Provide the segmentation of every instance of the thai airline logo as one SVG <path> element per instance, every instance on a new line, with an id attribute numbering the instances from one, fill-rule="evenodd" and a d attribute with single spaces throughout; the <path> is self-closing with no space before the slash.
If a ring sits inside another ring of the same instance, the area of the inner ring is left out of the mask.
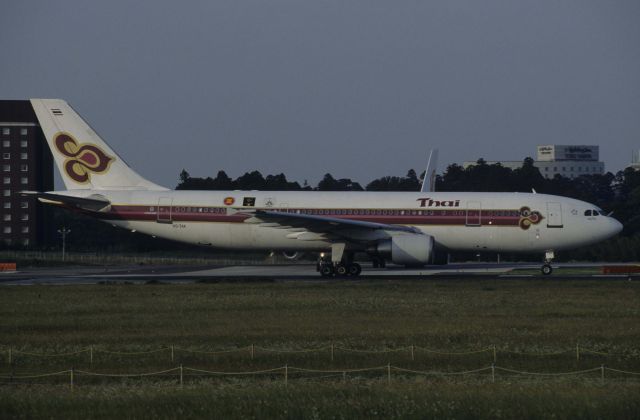
<path id="1" fill-rule="evenodd" d="M 79 183 L 86 183 L 90 182 L 92 174 L 101 174 L 107 172 L 114 158 L 109 156 L 101 149 L 94 144 L 86 143 L 80 143 L 73 137 L 67 133 L 58 133 L 54 139 L 55 148 L 66 157 L 63 166 L 65 172 L 70 178 Z"/>
<path id="2" fill-rule="evenodd" d="M 425 198 L 419 198 L 415 201 L 420 201 L 420 207 L 460 207 L 460 200 L 435 200 L 429 197 Z"/>
<path id="3" fill-rule="evenodd" d="M 539 224 L 544 217 L 537 211 L 531 211 L 529 207 L 522 207 L 520 210 L 520 216 L 519 225 L 521 229 L 526 230 L 532 225 Z"/>

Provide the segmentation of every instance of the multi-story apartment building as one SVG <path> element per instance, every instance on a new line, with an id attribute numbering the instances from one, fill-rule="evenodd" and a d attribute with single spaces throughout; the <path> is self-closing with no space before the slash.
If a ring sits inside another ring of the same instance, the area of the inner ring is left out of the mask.
<path id="1" fill-rule="evenodd" d="M 53 159 L 30 102 L 26 100 L 0 100 L 0 244 L 14 246 L 32 246 L 40 244 L 47 240 L 51 234 L 50 210 L 32 198 L 20 196 L 19 192 L 24 190 L 47 191 L 53 190 Z"/>

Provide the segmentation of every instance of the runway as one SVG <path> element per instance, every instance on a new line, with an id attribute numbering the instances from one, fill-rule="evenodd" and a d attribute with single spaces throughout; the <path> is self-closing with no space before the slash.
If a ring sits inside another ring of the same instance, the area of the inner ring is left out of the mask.
<path id="1" fill-rule="evenodd" d="M 603 263 L 573 264 L 554 264 L 555 273 L 550 276 L 544 276 L 539 273 L 540 264 L 523 263 L 509 264 L 483 263 L 465 263 L 440 266 L 428 266 L 417 269 L 408 269 L 401 267 L 394 267 L 382 269 L 364 265 L 360 277 L 323 278 L 316 272 L 314 264 L 267 265 L 205 266 L 139 266 L 77 267 L 27 268 L 13 272 L 0 273 L 0 285 L 69 284 L 128 283 L 147 283 L 151 282 L 176 283 L 211 282 L 232 281 L 238 282 L 265 281 L 341 281 L 441 279 L 496 279 L 551 280 L 574 279 L 619 279 L 640 280 L 640 274 L 600 274 Z"/>

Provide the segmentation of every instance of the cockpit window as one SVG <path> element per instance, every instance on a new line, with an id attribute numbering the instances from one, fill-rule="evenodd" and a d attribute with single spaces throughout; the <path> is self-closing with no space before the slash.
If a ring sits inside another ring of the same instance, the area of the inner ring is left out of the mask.
<path id="1" fill-rule="evenodd" d="M 593 210 L 593 214 L 594 216 L 598 216 L 599 214 L 597 210 Z"/>
<path id="2" fill-rule="evenodd" d="M 590 216 L 592 215 L 592 211 L 590 210 L 586 210 L 584 213 L 585 216 Z"/>

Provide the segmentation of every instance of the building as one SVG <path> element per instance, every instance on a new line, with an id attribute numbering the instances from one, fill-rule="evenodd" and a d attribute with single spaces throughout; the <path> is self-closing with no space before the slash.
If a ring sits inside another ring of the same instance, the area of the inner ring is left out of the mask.
<path id="1" fill-rule="evenodd" d="M 599 146 L 587 145 L 539 145 L 537 148 L 537 158 L 534 162 L 534 166 L 538 168 L 543 177 L 551 179 L 558 175 L 568 178 L 575 178 L 582 175 L 604 174 L 605 170 L 604 163 L 599 161 Z M 486 164 L 494 164 L 499 163 L 503 166 L 508 168 L 515 169 L 522 168 L 523 161 L 487 161 Z M 466 168 L 477 164 L 477 162 L 464 162 L 462 167 Z"/>
<path id="2" fill-rule="evenodd" d="M 2 185 L 0 197 L 0 244 L 15 246 L 32 246 L 41 244 L 48 240 L 51 233 L 50 210 L 32 198 L 24 197 L 17 193 L 24 190 L 39 191 L 53 191 L 53 161 L 51 153 L 30 102 L 26 100 L 0 100 L 0 147 L 1 151 L 0 174 Z"/>

